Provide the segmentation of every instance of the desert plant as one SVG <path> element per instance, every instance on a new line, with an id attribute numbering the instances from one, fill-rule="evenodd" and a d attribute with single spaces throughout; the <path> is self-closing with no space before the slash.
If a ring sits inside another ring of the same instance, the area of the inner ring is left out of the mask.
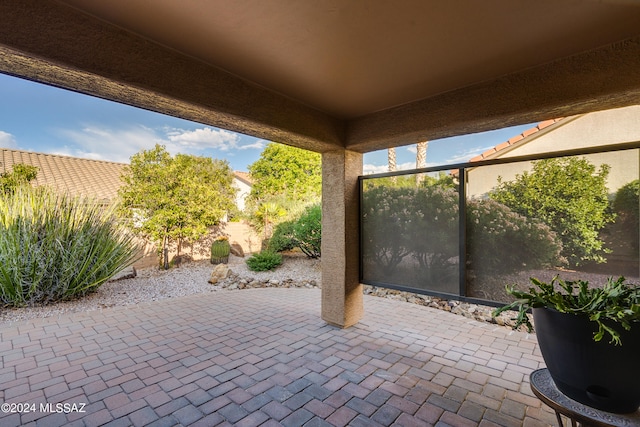
<path id="1" fill-rule="evenodd" d="M 282 257 L 279 253 L 268 250 L 266 250 L 256 254 L 252 255 L 246 262 L 250 270 L 255 271 L 265 271 L 272 270 L 282 264 Z"/>
<path id="2" fill-rule="evenodd" d="M 0 197 L 0 299 L 2 303 L 11 306 L 22 306 L 47 303 L 79 297 L 94 291 L 111 277 L 135 261 L 138 251 L 133 236 L 120 226 L 114 208 L 108 208 L 92 201 L 55 193 L 45 188 L 33 188 L 27 185 L 18 188 L 12 193 Z"/>
<path id="3" fill-rule="evenodd" d="M 253 215 L 255 220 L 257 220 L 256 227 L 257 228 L 262 231 L 264 239 L 272 237 L 274 225 L 278 220 L 286 215 L 287 211 L 278 204 L 274 202 L 265 202 L 260 204 L 260 205 Z"/>
<path id="4" fill-rule="evenodd" d="M 290 250 L 296 247 L 295 241 L 293 237 L 293 232 L 295 221 L 284 221 L 276 226 L 272 236 L 269 240 L 267 248 L 275 252 L 280 252 Z"/>
<path id="5" fill-rule="evenodd" d="M 494 317 L 507 310 L 517 310 L 515 329 L 524 324 L 532 332 L 533 327 L 527 313 L 532 308 L 552 308 L 559 312 L 577 315 L 585 315 L 598 326 L 598 330 L 594 335 L 593 339 L 598 342 L 607 334 L 610 338 L 610 343 L 621 345 L 619 328 L 631 329 L 631 322 L 640 322 L 640 286 L 626 283 L 625 277 L 620 277 L 616 280 L 609 278 L 603 287 L 589 287 L 588 281 L 566 281 L 559 279 L 557 275 L 549 284 L 534 278 L 529 279 L 538 289 L 530 287 L 528 291 L 520 291 L 511 286 L 507 286 L 507 292 L 517 299 L 512 302 L 493 311 Z"/>
<path id="6" fill-rule="evenodd" d="M 321 254 L 321 220 L 322 212 L 320 204 L 316 204 L 306 208 L 305 212 L 296 220 L 293 226 L 292 234 L 295 245 L 310 258 L 319 258 Z"/>
<path id="7" fill-rule="evenodd" d="M 230 245 L 227 236 L 219 236 L 212 242 L 210 250 L 210 260 L 212 264 L 227 263 L 229 258 L 230 250 Z"/>

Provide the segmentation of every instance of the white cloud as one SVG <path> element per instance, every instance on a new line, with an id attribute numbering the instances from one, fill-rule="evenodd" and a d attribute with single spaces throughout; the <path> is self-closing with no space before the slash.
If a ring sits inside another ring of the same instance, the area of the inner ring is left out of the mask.
<path id="1" fill-rule="evenodd" d="M 2 131 L 0 131 L 0 147 L 4 148 L 17 149 L 18 147 L 17 143 L 13 135 L 9 133 Z"/>
<path id="2" fill-rule="evenodd" d="M 414 161 L 410 161 L 412 162 L 408 162 L 402 163 L 397 165 L 397 170 L 402 170 L 415 169 L 416 167 L 416 162 Z"/>
<path id="3" fill-rule="evenodd" d="M 387 164 L 383 165 L 363 164 L 363 174 L 366 175 L 380 173 L 384 173 L 389 172 Z M 407 162 L 396 165 L 398 171 L 411 169 L 415 169 L 415 162 Z"/>
<path id="4" fill-rule="evenodd" d="M 488 150 L 494 146 L 492 145 L 484 147 L 471 147 L 461 152 L 458 152 L 453 156 L 447 159 L 446 162 L 448 164 L 459 163 L 463 163 L 467 162 L 472 158 Z"/>
<path id="5" fill-rule="evenodd" d="M 367 164 L 363 164 L 363 174 L 366 175 L 380 173 L 388 172 L 388 166 L 386 165 L 379 166 L 377 165 Z"/>
<path id="6" fill-rule="evenodd" d="M 169 140 L 180 147 L 186 148 L 190 148 L 199 150 L 207 148 L 213 148 L 223 151 L 227 151 L 231 149 L 237 148 L 239 137 L 237 134 L 225 130 L 215 129 L 207 127 L 193 130 L 174 130 L 167 135 Z"/>
<path id="7" fill-rule="evenodd" d="M 150 149 L 157 143 L 166 145 L 166 141 L 157 135 L 154 130 L 143 126 L 138 126 L 122 129 L 109 129 L 91 125 L 78 130 L 62 130 L 58 132 L 75 145 L 67 145 L 56 153 L 71 156 L 127 163 L 132 155 L 144 149 Z"/>
<path id="8" fill-rule="evenodd" d="M 143 150 L 151 149 L 156 144 L 164 145 L 169 153 L 173 155 L 180 153 L 192 154 L 204 150 L 212 148 L 224 151 L 245 147 L 238 147 L 239 136 L 229 131 L 212 129 L 208 127 L 191 130 L 172 128 L 165 128 L 158 130 L 140 125 L 117 129 L 93 125 L 88 125 L 79 130 L 72 130 L 68 129 L 59 131 L 71 144 L 57 150 L 55 154 L 128 163 L 132 155 Z"/>
<path id="9" fill-rule="evenodd" d="M 257 141 L 251 144 L 241 145 L 243 146 L 238 146 L 237 148 L 241 150 L 252 149 L 256 149 L 261 150 L 265 148 L 265 140 L 257 140 Z"/>

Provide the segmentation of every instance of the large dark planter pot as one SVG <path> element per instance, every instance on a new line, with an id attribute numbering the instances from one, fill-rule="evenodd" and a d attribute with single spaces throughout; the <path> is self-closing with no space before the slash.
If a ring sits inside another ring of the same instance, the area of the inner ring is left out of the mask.
<path id="1" fill-rule="evenodd" d="M 595 322 L 589 321 L 588 317 L 562 313 L 549 308 L 535 308 L 533 312 L 536 334 L 544 360 L 552 378 L 559 390 L 569 397 L 588 406 L 613 413 L 630 413 L 636 411 L 640 405 L 640 324 L 635 323 L 630 331 L 621 330 L 622 346 L 610 344 L 607 337 L 598 342 L 593 341 L 593 334 L 598 330 Z"/>

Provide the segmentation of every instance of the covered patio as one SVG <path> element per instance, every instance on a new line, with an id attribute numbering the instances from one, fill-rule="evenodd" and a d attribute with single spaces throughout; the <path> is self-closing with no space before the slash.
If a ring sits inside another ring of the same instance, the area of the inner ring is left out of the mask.
<path id="1" fill-rule="evenodd" d="M 365 317 L 356 325 L 347 329 L 332 327 L 320 319 L 320 290 L 310 289 L 253 289 L 179 298 L 139 305 L 22 322 L 0 327 L 0 351 L 2 355 L 0 400 L 4 403 L 28 403 L 36 406 L 14 413 L 3 410 L 0 414 L 1 426 L 279 426 L 522 426 L 545 426 L 555 423 L 555 415 L 532 394 L 528 382 L 529 373 L 543 365 L 535 337 L 439 310 L 372 296 L 364 297 Z M 83 412 L 56 412 L 56 404 L 68 404 L 67 408 Z"/>
<path id="2" fill-rule="evenodd" d="M 582 113 L 637 104 L 640 94 L 640 5 L 634 1 L 620 0 L 579 2 L 550 0 L 531 2 L 506 0 L 474 1 L 403 0 L 399 2 L 330 0 L 324 1 L 271 0 L 183 2 L 156 0 L 151 8 L 146 0 L 114 0 L 107 2 L 80 0 L 26 0 L 0 3 L 0 72 L 237 132 L 322 153 L 322 320 L 337 327 L 350 327 L 364 316 L 359 270 L 360 250 L 358 177 L 363 174 L 362 153 L 425 141 L 558 118 Z"/>
<path id="3" fill-rule="evenodd" d="M 556 418 L 529 392 L 528 374 L 542 364 L 534 337 L 422 307 L 365 296 L 359 280 L 360 249 L 358 176 L 362 175 L 362 153 L 425 141 L 637 104 L 640 94 L 640 4 L 631 0 L 448 1 L 428 0 L 380 1 L 216 0 L 210 1 L 140 0 L 25 0 L 0 2 L 0 72 L 322 153 L 323 175 L 322 290 L 253 290 L 219 293 L 12 325 L 0 328 L 0 400 L 10 403 L 86 403 L 85 413 L 3 413 L 0 424 L 4 425 L 124 425 L 309 425 L 344 425 L 535 426 L 552 424 Z"/>

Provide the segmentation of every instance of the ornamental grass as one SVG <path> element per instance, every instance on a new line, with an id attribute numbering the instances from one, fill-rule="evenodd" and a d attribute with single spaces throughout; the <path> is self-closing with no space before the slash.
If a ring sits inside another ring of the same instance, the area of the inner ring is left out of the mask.
<path id="1" fill-rule="evenodd" d="M 6 306 L 20 307 L 44 304 L 81 297 L 96 290 L 109 279 L 137 260 L 138 249 L 133 236 L 119 224 L 114 206 L 105 207 L 97 201 L 60 194 L 45 188 L 33 188 L 27 185 L 17 188 L 14 192 L 0 195 L 0 303 Z"/>

